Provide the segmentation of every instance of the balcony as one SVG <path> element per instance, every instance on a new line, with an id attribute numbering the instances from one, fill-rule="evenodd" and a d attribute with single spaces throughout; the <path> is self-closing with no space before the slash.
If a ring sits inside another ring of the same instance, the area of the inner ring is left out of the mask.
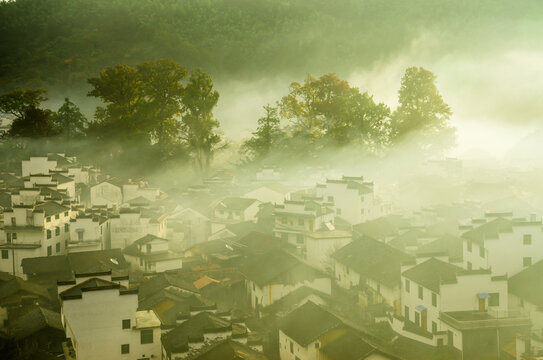
<path id="1" fill-rule="evenodd" d="M 444 312 L 440 313 L 440 320 L 454 328 L 460 330 L 468 330 L 488 328 L 492 328 L 514 326 L 530 326 L 530 320 L 528 316 L 522 312 L 518 311 L 508 311 L 504 310 L 500 311 L 490 309 L 487 311 L 462 311 Z"/>

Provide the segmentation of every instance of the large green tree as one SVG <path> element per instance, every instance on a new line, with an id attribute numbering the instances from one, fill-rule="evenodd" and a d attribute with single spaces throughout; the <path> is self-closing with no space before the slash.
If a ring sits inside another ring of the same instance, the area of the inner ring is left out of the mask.
<path id="1" fill-rule="evenodd" d="M 421 67 L 411 67 L 406 70 L 401 82 L 401 87 L 399 91 L 399 105 L 392 115 L 391 128 L 391 136 L 393 141 L 398 142 L 408 139 L 414 141 L 424 150 L 441 152 L 454 144 L 455 136 L 455 130 L 449 123 L 452 112 L 450 108 L 444 101 L 436 86 L 436 77 L 432 72 Z"/>
<path id="2" fill-rule="evenodd" d="M 48 99 L 44 95 L 46 94 L 46 90 L 42 89 L 31 89 L 25 90 L 21 89 L 17 89 L 0 96 L 0 113 L 13 116 L 17 118 L 22 118 L 27 110 L 30 108 L 38 108 L 42 103 Z"/>
<path id="3" fill-rule="evenodd" d="M 217 103 L 219 98 L 219 93 L 214 89 L 211 77 L 199 69 L 197 69 L 192 72 L 188 83 L 185 88 L 183 96 L 183 115 L 181 121 L 181 137 L 186 143 L 193 159 L 196 170 L 202 173 L 208 170 L 214 153 L 222 139 L 218 132 L 219 123 L 213 116 L 213 110 Z"/>
<path id="4" fill-rule="evenodd" d="M 261 160 L 265 158 L 274 150 L 278 150 L 278 148 L 284 140 L 284 133 L 280 125 L 280 121 L 277 108 L 268 105 L 264 106 L 265 116 L 258 119 L 258 123 L 256 131 L 251 135 L 253 135 L 249 140 L 245 141 L 241 150 L 253 160 Z"/>
<path id="5" fill-rule="evenodd" d="M 53 121 L 56 132 L 68 139 L 80 139 L 85 135 L 88 123 L 87 119 L 81 112 L 79 107 L 67 98 L 65 98 L 63 105 L 58 109 L 52 120 Z"/>
<path id="6" fill-rule="evenodd" d="M 51 110 L 34 107 L 28 107 L 21 116 L 14 119 L 8 132 L 8 136 L 14 138 L 37 139 L 45 138 L 53 136 L 57 134 L 52 119 L 54 114 Z"/>

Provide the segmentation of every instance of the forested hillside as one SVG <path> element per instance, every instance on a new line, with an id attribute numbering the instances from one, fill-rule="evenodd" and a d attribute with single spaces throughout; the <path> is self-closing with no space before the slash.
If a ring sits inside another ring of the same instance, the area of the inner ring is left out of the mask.
<path id="1" fill-rule="evenodd" d="M 191 68 L 200 67 L 216 78 L 263 76 L 281 73 L 316 73 L 335 72 L 371 64 L 376 60 L 402 51 L 423 32 L 438 35 L 444 46 L 479 49 L 483 43 L 493 46 L 484 40 L 491 35 L 519 32 L 514 19 L 536 19 L 543 9 L 543 3 L 536 0 L 509 1 L 501 0 L 462 1 L 454 0 L 341 0 L 121 0 L 19 0 L 0 3 L 0 90 L 6 91 L 22 87 L 66 88 L 83 84 L 87 79 L 101 69 L 118 63 L 133 64 L 156 58 L 170 58 Z"/>

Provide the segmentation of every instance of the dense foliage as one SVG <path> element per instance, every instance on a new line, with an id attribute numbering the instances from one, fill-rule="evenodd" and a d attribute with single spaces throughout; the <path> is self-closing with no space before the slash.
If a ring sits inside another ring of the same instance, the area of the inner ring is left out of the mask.
<path id="1" fill-rule="evenodd" d="M 517 20 L 536 20 L 543 9 L 543 2 L 536 0 L 490 0 L 468 1 L 446 0 L 347 0 L 339 1 L 317 0 L 132 0 L 19 0 L 0 3 L 0 90 L 5 91 L 23 87 L 28 88 L 67 89 L 74 86 L 79 87 L 103 68 L 121 63 L 133 65 L 157 58 L 170 58 L 190 68 L 201 67 L 215 78 L 270 75 L 287 72 L 312 73 L 341 72 L 345 69 L 363 66 L 407 48 L 424 31 L 440 36 L 440 43 L 451 51 L 456 46 L 480 49 L 494 44 L 486 41 L 488 35 L 498 38 L 510 35 L 513 27 L 518 34 L 520 29 L 513 24 Z"/>

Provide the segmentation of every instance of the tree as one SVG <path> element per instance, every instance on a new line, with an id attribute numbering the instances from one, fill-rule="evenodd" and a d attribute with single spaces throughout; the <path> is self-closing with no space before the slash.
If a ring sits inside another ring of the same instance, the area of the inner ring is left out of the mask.
<path id="1" fill-rule="evenodd" d="M 28 107 L 21 116 L 16 118 L 12 123 L 9 131 L 8 132 L 8 136 L 16 138 L 28 138 L 37 139 L 57 135 L 53 125 L 52 118 L 54 114 L 51 110 L 32 107 Z"/>
<path id="2" fill-rule="evenodd" d="M 181 137 L 186 143 L 194 161 L 195 167 L 200 173 L 204 172 L 209 168 L 211 160 L 218 144 L 221 142 L 221 138 L 217 131 L 220 123 L 213 116 L 213 109 L 217 104 L 219 97 L 219 93 L 213 89 L 213 84 L 210 76 L 199 69 L 197 69 L 192 72 L 188 83 L 185 88 L 183 96 L 183 114 L 181 122 Z"/>
<path id="3" fill-rule="evenodd" d="M 17 89 L 0 96 L 0 112 L 2 113 L 11 115 L 17 118 L 21 118 L 25 116 L 25 112 L 30 108 L 38 108 L 42 102 L 48 100 L 44 95 L 47 91 L 43 89 L 31 89 L 27 90 Z"/>
<path id="4" fill-rule="evenodd" d="M 253 133 L 253 137 L 245 142 L 242 147 L 242 151 L 249 155 L 253 160 L 263 159 L 284 139 L 284 133 L 280 126 L 280 121 L 277 108 L 268 105 L 264 107 L 266 115 L 258 120 L 258 125 L 257 130 Z"/>
<path id="5" fill-rule="evenodd" d="M 85 116 L 81 112 L 78 106 L 72 102 L 67 98 L 65 98 L 64 102 L 52 119 L 56 132 L 69 139 L 78 138 L 84 136 L 87 128 L 88 122 Z"/>
<path id="6" fill-rule="evenodd" d="M 452 113 L 449 106 L 443 100 L 435 84 L 436 76 L 431 72 L 421 67 L 409 67 L 402 79 L 399 95 L 399 106 L 392 115 L 391 130 L 392 141 L 399 142 L 410 136 L 415 135 L 420 148 L 431 151 L 437 151 L 450 146 L 454 143 L 454 128 L 450 126 L 449 120 Z"/>

